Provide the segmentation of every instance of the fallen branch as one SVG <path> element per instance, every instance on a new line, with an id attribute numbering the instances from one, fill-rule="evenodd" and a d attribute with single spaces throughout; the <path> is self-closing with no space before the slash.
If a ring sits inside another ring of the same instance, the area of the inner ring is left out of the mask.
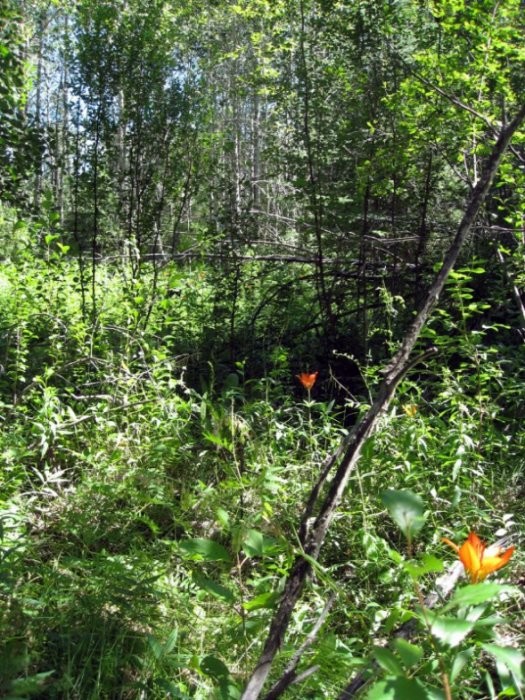
<path id="1" fill-rule="evenodd" d="M 279 606 L 273 618 L 263 650 L 256 667 L 248 682 L 241 700 L 257 700 L 271 668 L 272 663 L 282 643 L 295 606 L 301 595 L 305 583 L 311 571 L 312 561 L 317 559 L 328 530 L 365 442 L 377 427 L 381 414 L 388 408 L 397 387 L 410 365 L 410 355 L 421 332 L 439 298 L 446 281 L 456 262 L 463 244 L 469 233 L 484 202 L 501 160 L 514 134 L 525 119 L 525 103 L 513 119 L 501 131 L 485 164 L 478 182 L 471 192 L 464 214 L 448 252 L 420 310 L 406 333 L 398 351 L 383 372 L 384 378 L 379 387 L 376 399 L 348 437 L 344 439 L 330 467 L 337 468 L 312 526 L 302 528 L 302 544 L 304 552 L 298 555 L 287 578 Z M 317 493 L 313 504 L 309 501 L 310 511 L 314 512 L 321 494 Z M 304 515 L 301 523 L 306 523 Z M 329 476 L 326 472 L 324 480 Z"/>
<path id="2" fill-rule="evenodd" d="M 297 683 L 313 674 L 319 668 L 314 666 L 306 670 L 300 674 L 297 673 L 297 667 L 304 653 L 314 642 L 326 618 L 336 599 L 335 593 L 331 593 L 319 617 L 311 631 L 299 648 L 294 654 L 292 658 L 281 677 L 272 687 L 263 700 L 276 700 L 291 685 Z"/>

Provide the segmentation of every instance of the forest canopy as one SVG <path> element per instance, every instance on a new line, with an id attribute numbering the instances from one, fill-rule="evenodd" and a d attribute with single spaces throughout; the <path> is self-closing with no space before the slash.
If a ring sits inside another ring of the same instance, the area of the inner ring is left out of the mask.
<path id="1" fill-rule="evenodd" d="M 74 0 L 0 0 L 0 696 L 16 700 L 24 698 L 369 698 L 522 699 L 525 688 L 523 561 L 525 438 L 522 427 L 525 336 L 525 14 L 521 0 Z"/>

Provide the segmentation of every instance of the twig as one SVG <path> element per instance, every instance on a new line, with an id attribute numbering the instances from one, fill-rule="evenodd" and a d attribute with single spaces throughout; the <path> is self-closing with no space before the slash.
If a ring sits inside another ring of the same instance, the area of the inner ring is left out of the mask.
<path id="1" fill-rule="evenodd" d="M 425 85 L 433 90 L 456 106 L 472 115 L 481 121 L 487 126 L 491 133 L 496 134 L 497 130 L 496 126 L 491 122 L 489 118 L 479 112 L 469 105 L 463 102 L 454 95 L 444 90 L 434 83 L 423 76 L 404 62 L 410 72 L 414 77 Z"/>
<path id="2" fill-rule="evenodd" d="M 292 684 L 299 682 L 313 673 L 320 667 L 316 666 L 312 667 L 301 674 L 297 674 L 296 669 L 304 653 L 314 642 L 326 618 L 336 599 L 336 594 L 332 592 L 329 597 L 318 619 L 307 637 L 293 655 L 290 661 L 281 677 L 272 687 L 263 700 L 275 700 Z M 303 675 L 308 672 L 308 676 Z"/>

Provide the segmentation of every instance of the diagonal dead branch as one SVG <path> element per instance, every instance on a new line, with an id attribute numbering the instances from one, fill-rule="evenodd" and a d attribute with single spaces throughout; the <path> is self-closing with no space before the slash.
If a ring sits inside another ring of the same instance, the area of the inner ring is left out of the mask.
<path id="1" fill-rule="evenodd" d="M 312 489 L 302 515 L 299 531 L 299 538 L 302 545 L 306 543 L 309 522 L 312 517 L 322 489 L 334 467 L 344 453 L 352 439 L 358 424 L 350 434 L 347 441 L 342 441 L 336 450 L 324 461 L 320 475 L 316 483 Z M 437 353 L 437 348 L 431 347 L 406 365 L 397 381 L 398 382 L 415 366 L 423 362 L 431 356 Z"/>
<path id="2" fill-rule="evenodd" d="M 305 583 L 311 571 L 311 561 L 317 559 L 329 527 L 366 440 L 375 431 L 381 415 L 388 407 L 398 385 L 410 364 L 410 355 L 421 332 L 439 298 L 448 277 L 456 262 L 463 244 L 469 233 L 484 202 L 501 160 L 514 134 L 525 119 L 525 103 L 520 108 L 515 116 L 501 131 L 484 166 L 479 180 L 471 193 L 462 219 L 441 267 L 432 284 L 421 308 L 406 333 L 397 352 L 383 372 L 384 378 L 378 390 L 376 398 L 367 412 L 357 424 L 351 434 L 337 451 L 341 455 L 333 464 L 339 463 L 312 527 L 304 535 L 304 555 L 298 556 L 287 578 L 279 606 L 273 618 L 262 653 L 245 689 L 242 700 L 257 700 L 271 668 L 272 663 L 282 643 L 295 606 L 301 595 Z"/>
<path id="3" fill-rule="evenodd" d="M 276 700 L 290 685 L 300 682 L 300 679 L 304 679 L 304 673 L 309 670 L 308 676 L 317 670 L 317 667 L 311 667 L 315 670 L 309 669 L 300 674 L 297 673 L 297 667 L 305 651 L 313 644 L 333 605 L 336 599 L 336 594 L 332 592 L 327 601 L 320 615 L 311 631 L 301 645 L 295 652 L 281 677 L 272 687 L 263 700 Z"/>

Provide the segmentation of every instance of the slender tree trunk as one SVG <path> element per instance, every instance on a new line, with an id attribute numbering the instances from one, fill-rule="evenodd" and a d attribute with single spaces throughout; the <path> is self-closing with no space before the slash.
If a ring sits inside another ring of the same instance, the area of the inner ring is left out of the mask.
<path id="1" fill-rule="evenodd" d="M 513 135 L 525 119 L 525 105 L 523 105 L 514 118 L 501 132 L 483 169 L 480 179 L 470 195 L 462 220 L 442 265 L 431 286 L 420 310 L 406 333 L 398 351 L 383 372 L 384 376 L 376 397 L 370 408 L 334 454 L 331 466 L 337 468 L 313 525 L 309 528 L 303 526 L 303 549 L 306 556 L 298 556 L 288 576 L 280 603 L 272 621 L 262 653 L 245 689 L 242 700 L 255 700 L 259 697 L 276 655 L 281 646 L 293 612 L 311 570 L 311 561 L 317 559 L 334 515 L 343 495 L 350 476 L 359 458 L 364 443 L 376 428 L 379 416 L 387 409 L 399 383 L 414 364 L 423 358 L 410 361 L 410 355 L 422 329 L 438 300 L 447 279 L 457 260 L 460 250 L 474 223 L 491 185 L 502 157 Z M 323 475 L 326 480 L 328 472 L 323 469 Z"/>
<path id="2" fill-rule="evenodd" d="M 361 334 L 363 341 L 363 356 L 368 357 L 368 301 L 367 268 L 366 264 L 367 258 L 367 238 L 369 227 L 370 184 L 370 177 L 368 177 L 363 199 L 363 213 L 359 251 L 359 276 L 357 282 L 357 300 L 361 310 Z"/>
<path id="3" fill-rule="evenodd" d="M 259 94 L 255 93 L 252 104 L 252 132 L 251 136 L 252 144 L 251 183 L 252 201 L 251 203 L 253 208 L 258 209 L 260 205 L 260 191 L 259 187 L 260 169 L 260 117 L 261 115 Z"/>
<path id="4" fill-rule="evenodd" d="M 422 277 L 421 264 L 426 248 L 429 233 L 427 221 L 427 215 L 430 198 L 432 181 L 433 159 L 433 155 L 431 151 L 427 159 L 425 182 L 418 236 L 419 238 L 415 258 L 415 281 L 414 298 L 418 304 L 421 296 L 421 285 Z"/>
<path id="5" fill-rule="evenodd" d="M 310 100 L 311 82 L 309 78 L 309 73 L 305 42 L 306 30 L 306 24 L 304 0 L 300 0 L 300 29 L 299 50 L 300 68 L 302 75 L 303 119 L 303 137 L 306 154 L 308 177 L 308 190 L 310 206 L 314 221 L 314 230 L 316 242 L 317 270 L 317 281 L 319 304 L 327 325 L 328 337 L 332 336 L 334 321 L 332 310 L 331 296 L 327 285 L 324 258 L 324 251 L 322 229 L 322 215 L 318 176 L 315 165 L 311 133 L 311 109 Z"/>
<path id="6" fill-rule="evenodd" d="M 91 255 L 91 307 L 92 323 L 96 324 L 97 308 L 96 285 L 96 271 L 99 237 L 99 156 L 101 129 L 102 107 L 100 103 L 98 104 L 95 119 L 94 159 L 93 162 L 93 225 Z"/>
<path id="7" fill-rule="evenodd" d="M 75 117 L 75 150 L 73 167 L 74 171 L 73 175 L 74 179 L 73 192 L 73 233 L 77 248 L 77 257 L 79 269 L 79 274 L 82 304 L 82 316 L 85 321 L 87 317 L 86 296 L 86 283 L 85 266 L 83 246 L 84 242 L 80 234 L 79 227 L 79 213 L 80 153 L 80 103 L 78 100 Z"/>
<path id="8" fill-rule="evenodd" d="M 38 19 L 37 26 L 38 40 L 37 63 L 36 85 L 35 106 L 35 112 L 34 119 L 37 130 L 41 133 L 42 119 L 42 100 L 43 78 L 43 59 L 44 37 L 44 18 L 41 11 Z M 35 176 L 33 195 L 33 208 L 38 212 L 40 208 L 40 203 L 42 187 L 42 153 L 40 153 L 38 160 Z"/>

